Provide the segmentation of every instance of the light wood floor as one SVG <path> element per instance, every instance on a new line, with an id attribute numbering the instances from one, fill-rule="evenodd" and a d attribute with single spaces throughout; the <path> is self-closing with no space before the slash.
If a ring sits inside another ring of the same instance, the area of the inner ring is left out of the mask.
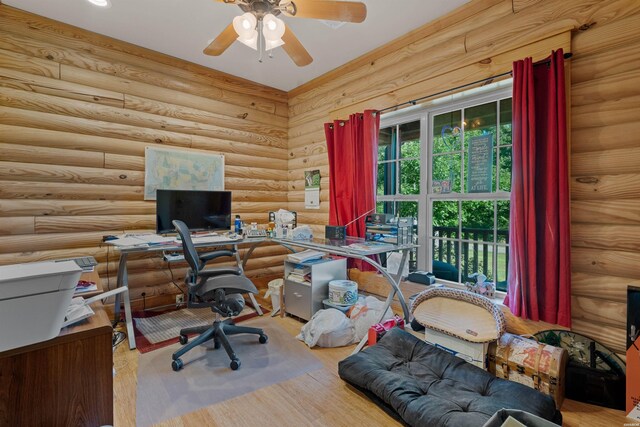
<path id="1" fill-rule="evenodd" d="M 351 353 L 353 346 L 341 348 L 319 349 L 309 350 L 323 362 L 323 368 L 279 384 L 272 385 L 233 399 L 206 407 L 194 412 L 163 422 L 161 426 L 227 426 L 231 427 L 268 426 L 343 426 L 347 427 L 366 426 L 395 426 L 400 425 L 374 404 L 365 396 L 349 386 L 337 376 L 337 363 Z M 139 352 L 129 350 L 125 342 L 117 347 L 114 356 L 115 375 L 114 380 L 114 396 L 115 427 L 135 426 L 137 367 Z M 580 426 L 599 427 L 621 426 L 629 421 L 622 412 L 566 400 L 562 409 L 565 426 L 574 427 Z M 294 336 L 298 333 L 302 324 L 293 318 L 270 318 Z"/>

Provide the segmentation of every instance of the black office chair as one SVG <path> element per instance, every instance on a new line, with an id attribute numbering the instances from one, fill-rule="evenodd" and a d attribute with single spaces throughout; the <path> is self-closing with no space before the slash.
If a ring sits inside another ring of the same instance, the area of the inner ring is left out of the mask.
<path id="1" fill-rule="evenodd" d="M 236 326 L 231 319 L 221 320 L 221 317 L 229 317 L 238 315 L 244 307 L 243 293 L 258 293 L 256 287 L 243 273 L 236 248 L 215 251 L 203 254 L 198 254 L 191 239 L 187 225 L 183 221 L 173 220 L 173 224 L 181 238 L 184 256 L 190 267 L 185 280 L 188 287 L 187 307 L 192 308 L 210 307 L 216 315 L 216 319 L 211 326 L 187 328 L 181 330 L 179 340 L 184 347 L 172 354 L 172 369 L 177 372 L 184 366 L 180 357 L 193 348 L 209 340 L 214 339 L 214 348 L 218 349 L 222 344 L 231 360 L 230 366 L 232 370 L 236 370 L 240 367 L 241 363 L 229 343 L 227 336 L 244 333 L 259 335 L 259 343 L 264 344 L 269 339 L 262 329 L 249 327 Z M 220 257 L 232 257 L 236 256 L 236 267 L 217 267 L 204 269 L 207 262 Z M 188 334 L 201 334 L 188 344 Z"/>

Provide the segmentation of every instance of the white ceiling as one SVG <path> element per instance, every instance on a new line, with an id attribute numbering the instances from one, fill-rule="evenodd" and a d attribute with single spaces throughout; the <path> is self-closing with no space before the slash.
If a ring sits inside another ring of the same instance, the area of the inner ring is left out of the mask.
<path id="1" fill-rule="evenodd" d="M 288 91 L 352 60 L 400 36 L 457 8 L 470 0 L 360 0 L 367 4 L 367 18 L 362 24 L 347 23 L 336 30 L 317 20 L 287 17 L 283 18 L 314 59 L 307 67 L 297 67 L 280 47 L 274 50 L 272 59 L 266 57 L 263 63 L 259 63 L 257 52 L 236 41 L 219 57 L 205 56 L 202 51 L 231 21 L 233 17 L 242 13 L 239 7 L 209 0 L 111 0 L 112 6 L 107 9 L 97 7 L 84 0 L 2 0 L 5 4 L 40 15 L 141 46 L 282 90 Z"/>

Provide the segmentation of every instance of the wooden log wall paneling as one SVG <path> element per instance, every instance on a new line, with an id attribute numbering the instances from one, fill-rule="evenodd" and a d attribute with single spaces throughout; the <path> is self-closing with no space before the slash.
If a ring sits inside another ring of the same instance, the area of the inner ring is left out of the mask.
<path id="1" fill-rule="evenodd" d="M 225 158 L 225 188 L 233 192 L 233 211 L 248 221 L 267 222 L 267 212 L 288 204 L 287 152 L 288 104 L 286 93 L 5 6 L 0 4 L 0 265 L 86 255 L 92 255 L 100 262 L 98 270 L 106 287 L 114 287 L 117 270 L 117 251 L 101 243 L 103 234 L 155 230 L 155 202 L 143 200 L 145 146 L 155 146 L 223 154 Z M 173 283 L 182 284 L 186 265 L 176 264 L 170 271 L 159 256 L 140 255 L 132 258 L 129 267 L 132 299 L 140 300 L 144 292 L 147 307 L 158 301 L 170 301 L 178 291 Z M 247 274 L 259 282 L 282 271 L 283 248 L 269 246 L 255 250 Z"/>
<path id="2" fill-rule="evenodd" d="M 630 0 L 475 0 L 455 11 L 302 86 L 289 92 L 289 206 L 297 208 L 301 222 L 310 223 L 319 233 L 328 219 L 328 210 L 315 211 L 302 209 L 304 169 L 320 169 L 323 177 L 321 195 L 323 206 L 328 204 L 328 171 L 323 123 L 369 108 L 383 108 L 510 70 L 512 61 L 531 55 L 535 60 L 544 58 L 554 49 L 561 47 L 575 55 L 568 63 L 570 74 L 571 117 L 573 329 L 597 339 L 618 352 L 624 352 L 625 341 L 626 285 L 640 282 L 640 204 L 637 197 L 640 192 L 640 150 L 637 136 L 640 131 L 640 1 Z"/>

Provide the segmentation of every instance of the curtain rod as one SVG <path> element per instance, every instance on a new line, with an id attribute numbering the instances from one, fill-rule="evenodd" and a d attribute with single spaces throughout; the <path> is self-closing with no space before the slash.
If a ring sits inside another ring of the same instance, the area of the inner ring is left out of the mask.
<path id="1" fill-rule="evenodd" d="M 441 95 L 443 94 L 461 89 L 481 83 L 493 80 L 497 78 L 509 75 L 512 75 L 512 71 L 502 73 L 479 80 L 448 89 L 432 94 L 412 100 L 394 105 L 377 111 L 378 113 L 382 113 L 386 111 L 391 110 L 407 105 L 416 105 L 418 102 Z M 549 64 L 551 60 L 546 58 L 545 60 L 539 61 L 533 64 L 535 66 L 540 65 Z M 572 57 L 573 53 L 569 52 L 564 54 L 564 59 L 568 59 Z"/>

